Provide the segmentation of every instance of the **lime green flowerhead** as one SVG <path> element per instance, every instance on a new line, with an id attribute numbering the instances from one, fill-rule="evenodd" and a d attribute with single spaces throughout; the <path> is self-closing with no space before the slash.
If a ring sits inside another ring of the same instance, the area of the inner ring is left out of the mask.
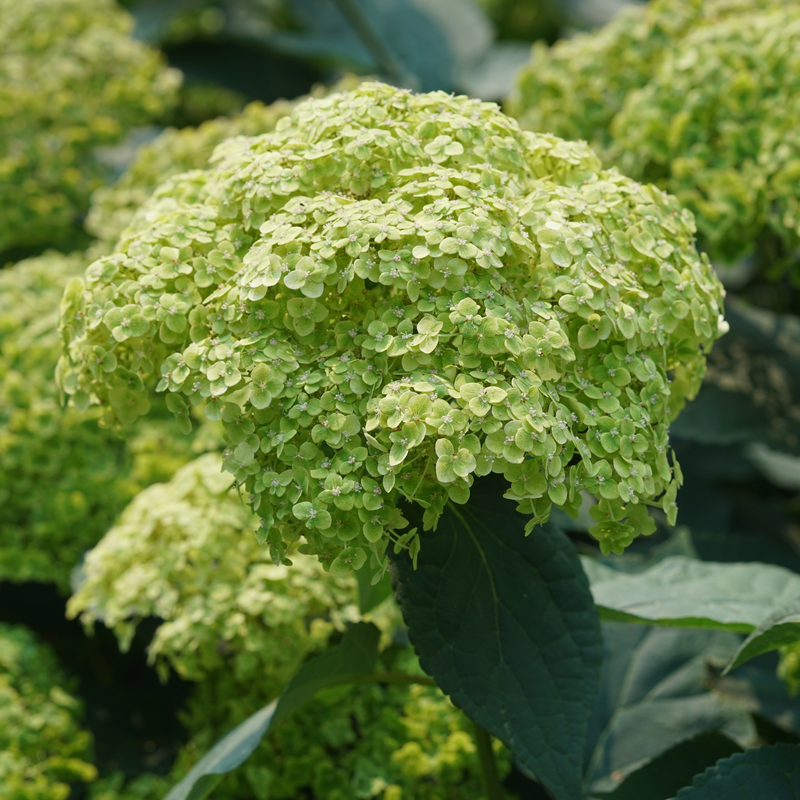
<path id="1" fill-rule="evenodd" d="M 126 432 L 126 439 L 98 424 L 98 413 L 80 414 L 73 408 L 65 408 L 53 378 L 63 343 L 58 330 L 59 303 L 68 281 L 84 272 L 88 261 L 80 254 L 65 255 L 51 251 L 0 270 L 0 508 L 0 580 L 54 582 L 62 592 L 70 585 L 70 574 L 84 552 L 98 541 L 117 515 L 143 486 L 167 478 L 194 454 L 218 445 L 207 425 L 202 427 L 207 443 L 183 436 L 160 396 L 153 399 L 147 418 Z M 115 356 L 106 348 L 95 348 L 87 355 L 89 368 L 100 373 L 116 369 Z"/>
<path id="2" fill-rule="evenodd" d="M 659 184 L 695 214 L 701 244 L 713 259 L 729 262 L 749 252 L 764 235 L 776 235 L 791 250 L 800 237 L 800 204 L 796 187 L 800 166 L 798 56 L 800 49 L 800 13 L 794 0 L 657 0 L 627 9 L 601 30 L 564 40 L 551 47 L 534 45 L 531 61 L 520 71 L 508 110 L 526 129 L 551 131 L 562 137 L 586 139 L 608 164 L 615 163 L 628 175 Z"/>
<path id="3" fill-rule="evenodd" d="M 555 505 L 575 512 L 584 489 L 598 498 L 596 534 L 608 549 L 619 549 L 650 527 L 644 504 L 658 498 L 672 519 L 679 476 L 668 459 L 668 422 L 700 385 L 706 352 L 720 332 L 721 287 L 693 245 L 693 218 L 665 193 L 605 170 L 589 147 L 523 131 L 492 104 L 438 93 L 418 95 L 376 83 L 301 104 L 268 135 L 228 140 L 217 148 L 210 168 L 173 177 L 155 193 L 111 255 L 96 262 L 66 289 L 61 320 L 67 347 L 59 368 L 60 383 L 79 407 L 102 402 L 124 422 L 136 416 L 151 380 L 167 395 L 167 404 L 188 427 L 190 406 L 204 405 L 206 417 L 223 420 L 228 442 L 223 461 L 262 518 L 262 534 L 278 559 L 299 535 L 335 574 L 362 567 L 370 555 L 382 566 L 387 543 L 419 547 L 400 511 L 404 499 L 425 508 L 425 526 L 433 526 L 448 500 L 465 503 L 475 478 L 495 471 L 507 477 L 510 495 L 540 523 Z M 89 360 L 95 346 L 115 353 L 115 370 L 94 371 Z"/>
<path id="4" fill-rule="evenodd" d="M 33 247 L 65 241 L 86 209 L 91 191 L 104 183 L 105 171 L 97 157 L 97 148 L 117 142 L 133 127 L 161 117 L 173 102 L 181 75 L 165 68 L 158 54 L 130 36 L 133 20 L 111 0 L 0 0 L 0 251 L 15 247 Z"/>
<path id="5" fill-rule="evenodd" d="M 770 232 L 791 249 L 800 242 L 800 133 L 800 8 L 795 6 L 730 16 L 712 24 L 697 27 L 671 48 L 652 78 L 643 88 L 631 93 L 611 126 L 626 170 L 657 180 L 696 214 L 699 234 L 711 254 L 730 261 L 752 249 L 757 239 Z"/>
<path id="6" fill-rule="evenodd" d="M 205 168 L 216 146 L 226 139 L 236 136 L 250 136 L 273 131 L 278 121 L 290 113 L 298 101 L 279 100 L 269 105 L 257 101 L 251 103 L 239 114 L 207 121 L 196 128 L 167 129 L 151 142 L 139 148 L 133 162 L 116 183 L 109 187 L 98 190 L 92 197 L 92 205 L 86 221 L 87 229 L 101 241 L 104 247 L 110 250 L 124 230 L 131 222 L 140 206 L 147 201 L 157 187 L 169 177 L 189 170 Z M 332 90 L 344 90 L 354 88 L 361 80 L 355 76 L 345 76 Z M 326 86 L 318 86 L 313 89 L 312 96 L 320 98 L 330 91 Z"/>
<path id="7" fill-rule="evenodd" d="M 93 782 L 98 772 L 91 762 L 92 739 L 88 732 L 80 729 L 81 703 L 67 691 L 73 688 L 59 669 L 54 653 L 31 632 L 23 627 L 0 624 L 0 778 L 3 797 L 19 800 L 66 800 L 75 784 Z"/>
<path id="8" fill-rule="evenodd" d="M 508 102 L 509 113 L 518 118 L 525 129 L 551 131 L 564 138 L 585 139 L 604 156 L 612 143 L 608 128 L 614 116 L 620 109 L 628 92 L 645 84 L 655 64 L 659 62 L 665 48 L 696 24 L 710 4 L 704 0 L 653 0 L 645 5 L 632 5 L 624 9 L 609 23 L 597 31 L 579 34 L 559 41 L 550 48 L 542 42 L 534 44 L 530 62 L 519 71 L 515 88 Z"/>

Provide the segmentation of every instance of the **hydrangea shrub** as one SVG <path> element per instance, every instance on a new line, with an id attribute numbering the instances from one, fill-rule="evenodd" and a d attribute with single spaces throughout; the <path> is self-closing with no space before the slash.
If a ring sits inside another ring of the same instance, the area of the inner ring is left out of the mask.
<path id="1" fill-rule="evenodd" d="M 256 101 L 251 103 L 239 114 L 207 121 L 196 128 L 167 129 L 154 140 L 138 149 L 135 159 L 118 181 L 111 186 L 97 190 L 92 198 L 92 205 L 86 221 L 87 229 L 110 249 L 133 219 L 137 211 L 150 197 L 158 186 L 168 178 L 183 172 L 206 167 L 216 146 L 226 139 L 238 136 L 251 136 L 273 131 L 279 119 L 289 115 L 298 101 L 279 100 L 269 105 Z M 355 87 L 360 79 L 350 76 L 342 79 L 335 87 L 344 90 Z M 329 91 L 325 86 L 314 88 L 311 96 L 322 97 Z"/>
<path id="2" fill-rule="evenodd" d="M 88 207 L 89 194 L 105 181 L 105 171 L 96 157 L 97 147 L 116 143 L 133 127 L 160 118 L 173 105 L 180 80 L 178 71 L 166 69 L 159 54 L 130 37 L 133 21 L 113 0 L 0 0 L 0 252 L 15 247 L 35 247 L 59 242 L 66 237 Z"/>
<path id="3" fill-rule="evenodd" d="M 649 83 L 632 92 L 612 124 L 612 133 L 624 155 L 621 161 L 627 171 L 659 181 L 696 215 L 699 232 L 709 251 L 728 261 L 746 253 L 760 236 L 770 231 L 791 248 L 800 243 L 800 194 L 796 188 L 800 169 L 800 102 L 800 8 L 794 6 L 731 16 L 713 24 L 698 27 L 673 45 Z"/>
<path id="4" fill-rule="evenodd" d="M 758 238 L 772 232 L 790 248 L 796 246 L 800 221 L 795 180 L 800 164 L 796 131 L 800 117 L 797 101 L 799 17 L 795 4 L 780 0 L 692 0 L 660 0 L 628 9 L 599 31 L 559 42 L 551 48 L 535 45 L 531 61 L 521 72 L 508 109 L 525 127 L 588 140 L 608 163 L 617 163 L 626 174 L 659 184 L 695 213 L 701 243 L 712 257 L 728 262 L 750 251 Z"/>
<path id="5" fill-rule="evenodd" d="M 62 590 L 68 589 L 70 572 L 84 551 L 98 541 L 120 511 L 144 485 L 170 477 L 174 470 L 193 455 L 193 443 L 180 433 L 159 397 L 153 406 L 154 415 L 129 431 L 127 444 L 116 432 L 98 426 L 97 413 L 87 416 L 63 406 L 53 377 L 63 341 L 57 331 L 60 298 L 68 281 L 83 272 L 87 263 L 81 254 L 65 255 L 50 252 L 0 271 L 0 502 L 3 512 L 0 518 L 0 580 L 56 582 Z M 112 357 L 103 356 L 101 370 L 113 364 Z M 201 442 L 196 446 L 214 446 L 214 437 L 205 445 Z"/>
<path id="6" fill-rule="evenodd" d="M 492 104 L 436 93 L 417 95 L 377 83 L 301 104 L 271 134 L 230 139 L 216 149 L 211 167 L 170 178 L 141 210 L 113 254 L 100 259 L 66 289 L 61 311 L 66 350 L 59 367 L 60 383 L 80 410 L 98 402 L 123 424 L 145 413 L 148 384 L 155 382 L 186 431 L 190 429 L 190 407 L 203 406 L 208 419 L 224 421 L 227 445 L 224 463 L 263 520 L 260 535 L 279 562 L 298 537 L 337 575 L 366 564 L 385 570 L 387 542 L 417 552 L 420 533 L 407 527 L 400 505 L 405 500 L 424 507 L 424 527 L 434 526 L 447 500 L 465 503 L 475 477 L 501 472 L 532 526 L 547 519 L 553 505 L 576 513 L 584 491 L 599 499 L 593 531 L 605 552 L 619 551 L 638 534 L 653 530 L 646 506 L 657 502 L 673 521 L 680 473 L 669 456 L 668 423 L 701 383 L 706 353 L 721 330 L 722 287 L 693 245 L 694 221 L 670 195 L 605 169 L 587 145 L 524 131 Z M 108 354 L 113 369 L 96 366 Z"/>
<path id="7" fill-rule="evenodd" d="M 703 0 L 654 0 L 646 5 L 631 5 L 624 8 L 611 22 L 594 32 L 577 34 L 559 41 L 551 47 L 540 41 L 533 46 L 530 62 L 519 71 L 515 87 L 508 101 L 508 110 L 527 130 L 550 131 L 563 138 L 587 140 L 604 157 L 611 144 L 609 126 L 614 116 L 620 110 L 628 92 L 644 84 L 666 48 L 701 18 L 716 3 Z"/>
<path id="8" fill-rule="evenodd" d="M 90 760 L 92 742 L 90 734 L 80 728 L 81 704 L 71 695 L 71 687 L 60 670 L 52 650 L 24 628 L 0 623 L 0 782 L 3 797 L 12 800 L 66 800 L 73 784 L 93 781 L 97 773 Z"/>
<path id="9" fill-rule="evenodd" d="M 358 618 L 353 577 L 328 576 L 313 556 L 295 555 L 292 568 L 274 565 L 253 534 L 259 522 L 242 503 L 216 455 L 205 455 L 181 468 L 169 482 L 144 489 L 84 561 L 82 584 L 70 600 L 68 613 L 90 626 L 99 619 L 114 631 L 125 648 L 139 620 L 150 615 L 161 618 L 148 651 L 165 678 L 169 668 L 198 683 L 182 719 L 192 737 L 172 771 L 179 778 L 218 737 L 275 697 L 307 656 L 324 647 L 329 636 Z M 332 691 L 292 717 L 267 738 L 242 772 L 227 779 L 216 793 L 223 798 L 295 798 L 309 785 L 319 797 L 395 797 L 442 798 L 452 789 L 464 797 L 481 797 L 474 746 L 465 719 L 438 690 L 420 686 L 365 686 Z M 97 786 L 98 798 L 136 797 L 161 799 L 171 783 L 147 776 L 122 790 L 112 782 Z M 393 668 L 419 675 L 419 665 L 407 648 L 385 653 Z M 388 638 L 397 623 L 398 611 L 393 605 L 376 612 Z"/>
<path id="10" fill-rule="evenodd" d="M 181 467 L 168 483 L 159 483 L 140 491 L 99 543 L 87 555 L 81 567 L 81 584 L 68 603 L 68 616 L 79 616 L 86 626 L 100 620 L 115 633 L 126 650 L 139 621 L 150 616 L 162 619 L 149 648 L 150 658 L 165 679 L 170 667 L 184 678 L 196 681 L 225 665 L 238 682 L 259 680 L 268 696 L 278 694 L 305 655 L 323 645 L 332 631 L 358 619 L 352 578 L 327 579 L 318 561 L 310 556 L 295 556 L 293 569 L 273 564 L 266 550 L 256 542 L 257 520 L 232 488 L 232 477 L 221 471 L 221 458 L 209 453 Z"/>

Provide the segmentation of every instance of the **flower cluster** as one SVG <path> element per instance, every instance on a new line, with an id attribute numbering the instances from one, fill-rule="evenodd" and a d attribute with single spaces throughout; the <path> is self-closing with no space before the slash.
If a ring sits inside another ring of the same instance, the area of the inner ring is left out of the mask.
<path id="1" fill-rule="evenodd" d="M 550 48 L 537 44 L 531 61 L 521 72 L 508 109 L 528 129 L 553 131 L 556 135 L 587 139 L 607 163 L 616 163 L 627 174 L 659 184 L 695 213 L 701 243 L 713 258 L 729 262 L 749 251 L 760 236 L 770 230 L 792 247 L 797 243 L 800 218 L 795 179 L 800 163 L 797 51 L 800 42 L 799 11 L 789 0 L 659 0 L 627 10 L 598 32 L 562 41 Z"/>
<path id="2" fill-rule="evenodd" d="M 69 575 L 84 550 L 97 542 L 116 516 L 141 487 L 169 477 L 176 468 L 192 456 L 193 443 L 182 436 L 160 398 L 153 398 L 154 417 L 138 424 L 125 443 L 115 432 L 98 426 L 97 420 L 63 408 L 53 377 L 62 342 L 57 329 L 59 301 L 68 281 L 83 272 L 87 263 L 80 254 L 66 256 L 51 252 L 0 271 L 0 504 L 0 580 L 56 582 L 63 591 L 69 586 Z M 112 358 L 104 356 L 100 369 L 112 368 Z"/>
<path id="3" fill-rule="evenodd" d="M 705 16 L 718 13 L 719 2 L 703 0 L 655 0 L 645 5 L 632 5 L 624 9 L 609 23 L 597 31 L 579 34 L 559 41 L 550 48 L 541 41 L 534 45 L 530 62 L 521 69 L 508 103 L 508 110 L 527 130 L 550 131 L 564 138 L 587 140 L 602 157 L 606 156 L 612 143 L 609 127 L 614 116 L 621 108 L 628 93 L 645 84 L 667 47 Z"/>
<path id="4" fill-rule="evenodd" d="M 133 20 L 111 0 L 0 0 L 0 251 L 15 247 L 30 247 L 62 241 L 74 227 L 78 217 L 87 209 L 90 192 L 103 183 L 104 171 L 96 156 L 97 147 L 118 142 L 130 128 L 161 117 L 174 101 L 181 76 L 174 70 L 166 69 L 157 53 L 129 36 Z"/>
<path id="5" fill-rule="evenodd" d="M 598 497 L 596 535 L 605 551 L 619 550 L 652 524 L 645 507 L 656 499 L 673 520 L 680 474 L 669 460 L 668 422 L 700 385 L 707 351 L 720 333 L 721 286 L 693 246 L 694 222 L 672 197 L 602 167 L 589 147 L 523 131 L 492 104 L 436 93 L 417 95 L 380 84 L 365 84 L 356 90 L 302 103 L 268 135 L 228 140 L 217 148 L 210 167 L 170 178 L 143 207 L 114 252 L 89 266 L 84 281 L 72 281 L 61 304 L 66 347 L 57 376 L 79 409 L 99 401 L 123 424 L 143 413 L 148 381 L 157 379 L 171 409 L 188 431 L 190 407 L 202 405 L 208 419 L 223 421 L 227 443 L 223 462 L 262 519 L 261 535 L 278 561 L 299 535 L 336 575 L 365 565 L 385 570 L 387 542 L 417 552 L 419 533 L 406 527 L 399 503 L 409 501 L 424 507 L 424 527 L 434 526 L 448 499 L 463 504 L 476 477 L 501 472 L 532 526 L 547 519 L 553 504 L 576 514 L 584 490 Z"/>
<path id="6" fill-rule="evenodd" d="M 170 667 L 185 679 L 196 680 L 225 665 L 238 681 L 264 681 L 263 667 L 269 664 L 267 693 L 277 694 L 304 657 L 324 644 L 332 630 L 357 619 L 352 578 L 322 580 L 322 566 L 310 556 L 295 557 L 293 570 L 273 564 L 266 550 L 258 545 L 254 534 L 258 522 L 231 488 L 232 478 L 221 471 L 221 457 L 209 453 L 181 467 L 168 483 L 152 485 L 139 493 L 82 563 L 80 586 L 68 603 L 68 615 L 91 627 L 98 618 L 115 633 L 126 651 L 140 620 L 152 616 L 162 620 L 149 647 L 149 656 L 165 680 Z"/>
<path id="7" fill-rule="evenodd" d="M 291 113 L 297 101 L 279 100 L 267 106 L 257 101 L 250 104 L 238 115 L 206 121 L 197 128 L 167 129 L 153 141 L 138 150 L 134 161 L 114 185 L 99 190 L 92 196 L 92 205 L 86 221 L 86 228 L 110 250 L 136 213 L 157 187 L 169 177 L 191 170 L 205 168 L 216 146 L 226 139 L 236 136 L 249 136 L 271 132 L 279 120 Z M 354 88 L 360 80 L 349 75 L 334 86 L 333 91 Z M 322 97 L 329 91 L 325 86 L 314 88 L 311 96 Z"/>
<path id="8" fill-rule="evenodd" d="M 101 619 L 126 647 L 139 621 L 147 616 L 161 618 L 148 651 L 164 678 L 170 668 L 197 683 L 183 718 L 192 740 L 179 755 L 171 780 L 147 775 L 118 793 L 113 782 L 94 787 L 95 800 L 160 800 L 172 784 L 225 732 L 275 697 L 304 659 L 325 646 L 330 636 L 358 617 L 353 576 L 326 576 L 316 558 L 296 554 L 292 568 L 272 564 L 267 552 L 257 544 L 254 533 L 258 522 L 231 487 L 231 477 L 220 472 L 220 457 L 207 454 L 181 468 L 168 483 L 143 490 L 84 561 L 82 582 L 69 603 L 69 614 L 89 625 Z M 261 796 L 268 785 L 271 798 L 295 798 L 310 785 L 318 798 L 352 797 L 354 784 L 359 797 L 440 798 L 441 785 L 458 784 L 465 797 L 482 797 L 473 742 L 463 728 L 467 721 L 436 688 L 363 686 L 339 691 L 292 716 L 260 746 L 259 754 L 246 769 L 227 778 L 219 793 L 225 800 Z M 380 658 L 397 660 L 380 668 L 421 674 L 411 649 L 391 647 Z M 390 601 L 372 612 L 388 640 L 399 622 L 399 610 Z"/>
<path id="9" fill-rule="evenodd" d="M 707 249 L 727 262 L 747 252 L 765 231 L 770 231 L 791 248 L 800 243 L 800 194 L 797 183 L 800 167 L 800 7 L 795 6 L 732 16 L 712 25 L 698 27 L 672 46 L 648 84 L 630 94 L 612 124 L 612 134 L 624 155 L 621 162 L 629 172 L 657 179 L 696 215 L 699 232 Z"/>
<path id="10" fill-rule="evenodd" d="M 0 783 L 3 797 L 15 800 L 66 800 L 74 783 L 85 783 L 94 779 L 97 773 L 90 761 L 91 735 L 80 729 L 81 704 L 67 690 L 71 688 L 59 668 L 53 652 L 25 628 L 0 624 L 0 759 Z"/>

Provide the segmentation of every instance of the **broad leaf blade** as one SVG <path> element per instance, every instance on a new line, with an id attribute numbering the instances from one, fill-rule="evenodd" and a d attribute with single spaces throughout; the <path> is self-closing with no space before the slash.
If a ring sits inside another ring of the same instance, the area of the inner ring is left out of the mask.
<path id="1" fill-rule="evenodd" d="M 254 751 L 262 739 L 279 721 L 304 704 L 317 692 L 323 689 L 360 679 L 374 673 L 380 631 L 371 623 L 358 623 L 347 631 L 340 644 L 304 664 L 290 681 L 278 699 L 255 713 L 220 740 L 214 746 L 167 795 L 165 800 L 201 800 L 206 797 L 224 775 L 242 764 Z"/>
<path id="2" fill-rule="evenodd" d="M 708 444 L 729 444 L 747 442 L 761 442 L 778 451 L 800 454 L 800 422 L 795 411 L 800 397 L 800 360 L 796 357 L 800 343 L 800 318 L 790 314 L 782 314 L 746 305 L 733 298 L 726 302 L 726 319 L 731 329 L 714 347 L 709 355 L 708 368 L 702 389 L 695 400 L 689 403 L 670 427 L 670 433 L 682 438 Z"/>
<path id="3" fill-rule="evenodd" d="M 726 669 L 724 674 L 757 656 L 785 645 L 792 644 L 800 640 L 800 598 L 773 613 L 758 626 L 743 643 Z"/>
<path id="4" fill-rule="evenodd" d="M 718 731 L 744 747 L 755 742 L 756 729 L 744 704 L 715 695 L 707 689 L 712 673 L 708 667 L 720 668 L 728 662 L 740 643 L 739 636 L 730 632 L 653 627 L 615 623 L 603 623 L 604 657 L 600 690 L 587 737 L 585 756 L 585 784 L 590 795 L 614 790 L 623 778 L 681 742 L 707 732 Z"/>
<path id="5" fill-rule="evenodd" d="M 392 589 L 390 577 L 387 572 L 376 584 L 371 583 L 373 576 L 365 567 L 355 572 L 357 582 L 358 594 L 359 611 L 362 615 L 366 614 L 384 601 L 392 594 Z"/>
<path id="6" fill-rule="evenodd" d="M 785 605 L 800 595 L 800 575 L 779 567 L 757 563 L 725 564 L 703 562 L 680 557 L 666 558 L 648 570 L 635 574 L 598 570 L 595 564 L 587 567 L 593 580 L 592 593 L 603 619 L 685 627 L 724 629 L 749 634 L 777 607 Z"/>
<path id="7" fill-rule="evenodd" d="M 357 680 L 370 675 L 375 671 L 380 633 L 375 624 L 360 622 L 349 629 L 338 646 L 331 649 L 303 665 L 290 681 L 280 696 L 272 720 L 273 726 L 306 702 L 315 694 L 323 689 Z"/>
<path id="8" fill-rule="evenodd" d="M 537 528 L 528 538 L 524 534 L 525 521 L 499 493 L 481 493 L 480 481 L 474 486 L 470 506 L 448 507 L 435 532 L 426 532 L 415 571 L 405 552 L 395 559 L 396 589 L 411 640 L 423 668 L 467 715 L 510 747 L 518 761 L 533 772 L 557 800 L 581 799 L 581 755 L 598 682 L 602 645 L 598 619 L 577 554 L 568 539 L 550 527 Z"/>
<path id="9" fill-rule="evenodd" d="M 776 674 L 778 662 L 777 654 L 773 651 L 750 661 L 724 677 L 718 677 L 711 682 L 711 688 L 717 695 L 740 705 L 755 715 L 766 720 L 796 742 L 800 737 L 800 697 L 790 696 L 786 685 Z"/>
<path id="10" fill-rule="evenodd" d="M 707 732 L 682 742 L 666 751 L 631 774 L 614 791 L 594 794 L 591 796 L 605 800 L 663 800 L 668 797 L 673 797 L 677 791 L 691 781 L 696 774 L 715 764 L 718 760 L 742 751 L 741 747 L 730 738 L 718 732 Z"/>
<path id="11" fill-rule="evenodd" d="M 681 789 L 676 796 L 676 800 L 789 800 L 800 798 L 800 745 L 778 744 L 749 750 L 721 761 L 695 778 L 691 786 Z"/>

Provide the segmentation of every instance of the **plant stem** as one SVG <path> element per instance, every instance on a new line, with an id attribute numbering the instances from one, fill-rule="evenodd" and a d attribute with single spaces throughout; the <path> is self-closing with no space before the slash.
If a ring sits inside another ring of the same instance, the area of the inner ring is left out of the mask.
<path id="1" fill-rule="evenodd" d="M 416 684 L 428 686 L 438 686 L 433 678 L 426 676 L 421 676 L 395 672 L 377 672 L 370 678 L 376 682 L 389 683 L 401 683 Z"/>
<path id="2" fill-rule="evenodd" d="M 357 34 L 374 57 L 378 67 L 392 82 L 402 86 L 413 88 L 414 79 L 406 71 L 401 64 L 387 48 L 358 4 L 355 0 L 333 0 L 350 23 Z"/>
<path id="3" fill-rule="evenodd" d="M 473 722 L 474 729 L 473 736 L 479 759 L 481 773 L 487 800 L 502 800 L 503 792 L 497 771 L 497 767 L 489 733 L 477 724 Z"/>

